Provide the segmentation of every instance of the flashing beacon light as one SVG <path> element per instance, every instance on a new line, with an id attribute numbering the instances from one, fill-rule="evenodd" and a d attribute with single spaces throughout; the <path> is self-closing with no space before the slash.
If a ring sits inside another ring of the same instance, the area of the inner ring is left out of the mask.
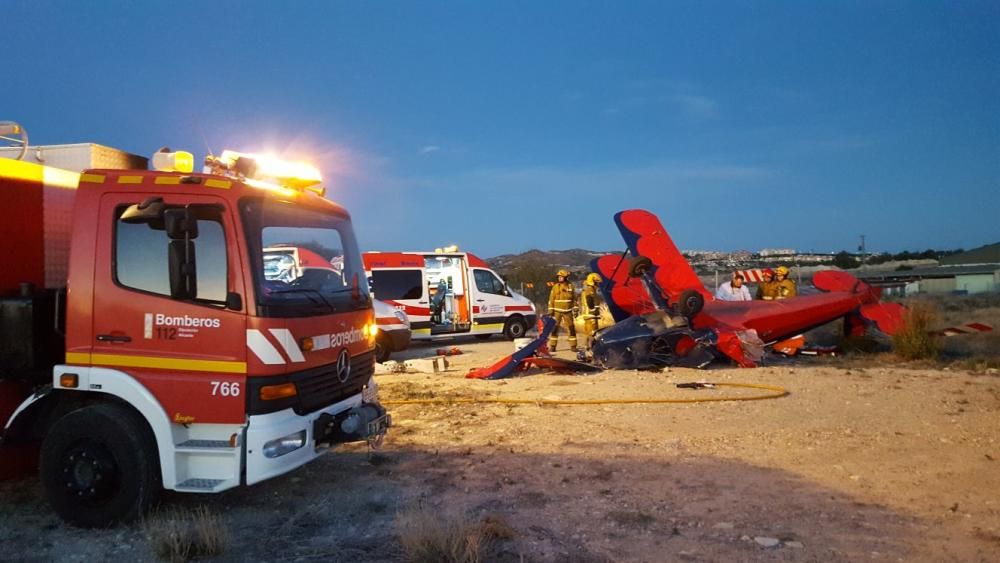
<path id="1" fill-rule="evenodd" d="M 194 158 L 193 154 L 185 151 L 172 151 L 165 147 L 152 155 L 152 165 L 155 170 L 167 172 L 171 172 L 192 173 L 194 166 Z"/>
<path id="2" fill-rule="evenodd" d="M 308 163 L 288 161 L 271 155 L 264 154 L 244 153 L 225 149 L 219 157 L 211 156 L 206 158 L 207 171 L 219 174 L 234 175 L 243 179 L 250 185 L 257 187 L 274 187 L 313 191 L 321 196 L 325 194 L 325 189 L 322 185 L 322 175 L 316 167 Z"/>

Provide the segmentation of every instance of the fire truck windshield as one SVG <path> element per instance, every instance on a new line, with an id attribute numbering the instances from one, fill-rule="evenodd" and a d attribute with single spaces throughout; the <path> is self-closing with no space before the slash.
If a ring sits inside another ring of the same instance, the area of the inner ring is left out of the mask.
<path id="1" fill-rule="evenodd" d="M 259 316 L 290 317 L 321 315 L 367 308 L 369 304 L 368 286 L 350 220 L 345 216 L 266 199 L 250 198 L 241 201 L 241 212 L 248 237 Z"/>

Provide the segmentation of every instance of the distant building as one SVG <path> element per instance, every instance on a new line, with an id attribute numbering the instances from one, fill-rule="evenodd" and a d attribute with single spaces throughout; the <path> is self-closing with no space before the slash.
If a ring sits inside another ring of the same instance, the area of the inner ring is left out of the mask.
<path id="1" fill-rule="evenodd" d="M 782 249 L 763 249 L 758 253 L 761 257 L 784 256 L 791 256 L 796 254 L 796 250 L 788 248 L 784 248 Z"/>
<path id="2" fill-rule="evenodd" d="M 945 293 L 970 294 L 1000 291 L 1000 242 L 943 258 L 938 266 L 865 275 L 861 278 L 875 285 L 886 287 L 889 294 L 906 295 L 917 293 Z"/>

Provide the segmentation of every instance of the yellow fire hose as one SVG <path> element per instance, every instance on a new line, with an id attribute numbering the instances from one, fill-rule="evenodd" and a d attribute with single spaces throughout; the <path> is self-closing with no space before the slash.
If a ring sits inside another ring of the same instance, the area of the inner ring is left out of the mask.
<path id="1" fill-rule="evenodd" d="M 563 400 L 545 399 L 479 398 L 439 398 L 384 400 L 379 402 L 384 405 L 448 404 L 520 404 L 541 406 L 546 405 L 594 405 L 617 404 L 676 404 L 733 401 L 754 401 L 780 398 L 791 394 L 785 388 L 777 386 L 746 383 L 711 383 L 716 387 L 724 387 L 758 389 L 769 391 L 770 393 L 747 396 L 689 398 L 685 399 L 649 398 L 603 399 L 567 399 Z"/>

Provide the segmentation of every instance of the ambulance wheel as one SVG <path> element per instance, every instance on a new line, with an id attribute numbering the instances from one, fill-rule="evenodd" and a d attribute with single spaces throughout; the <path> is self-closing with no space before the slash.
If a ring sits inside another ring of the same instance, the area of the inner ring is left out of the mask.
<path id="1" fill-rule="evenodd" d="M 59 516 L 72 525 L 89 528 L 105 527 L 138 519 L 158 497 L 162 488 L 161 475 L 155 440 L 147 424 L 137 413 L 123 406 L 102 403 L 90 405 L 69 413 L 55 422 L 43 441 L 40 458 L 40 476 L 48 501 Z"/>
<path id="2" fill-rule="evenodd" d="M 527 325 L 522 317 L 512 317 L 506 321 L 503 331 L 504 336 L 511 340 L 524 337 L 527 331 Z"/>
<path id="3" fill-rule="evenodd" d="M 697 315 L 702 309 L 704 305 L 704 298 L 699 292 L 692 290 L 686 290 L 680 294 L 678 302 L 678 312 L 685 318 L 690 319 Z"/>
<path id="4" fill-rule="evenodd" d="M 391 351 L 387 337 L 384 332 L 379 331 L 376 338 L 375 345 L 375 358 L 377 363 L 383 363 L 389 359 Z"/>

